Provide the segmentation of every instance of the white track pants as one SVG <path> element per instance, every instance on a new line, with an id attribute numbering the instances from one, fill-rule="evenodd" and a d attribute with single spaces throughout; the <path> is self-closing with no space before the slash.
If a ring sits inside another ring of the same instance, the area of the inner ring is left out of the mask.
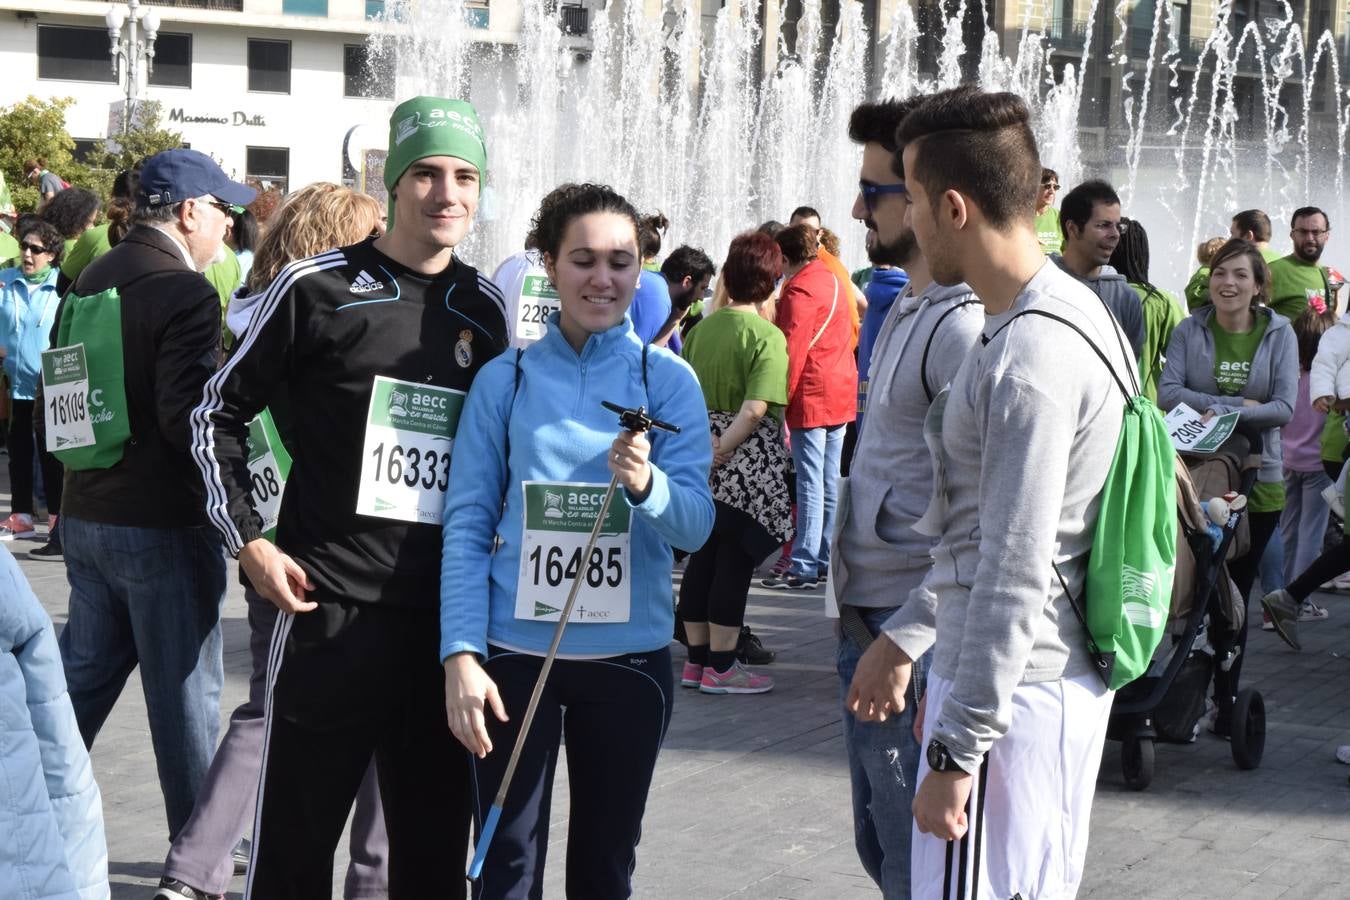
<path id="1" fill-rule="evenodd" d="M 1091 807 L 1113 695 L 1093 673 L 1078 678 L 1018 686 L 1014 691 L 1012 724 L 1007 734 L 995 743 L 976 777 L 966 815 L 971 827 L 962 841 L 946 842 L 915 830 L 912 848 L 912 897 L 917 900 L 1071 900 L 1077 895 L 1087 848 Z M 933 673 L 928 681 L 924 747 L 931 740 L 933 723 L 952 686 L 951 682 Z M 920 786 L 930 770 L 921 756 L 918 778 Z"/>

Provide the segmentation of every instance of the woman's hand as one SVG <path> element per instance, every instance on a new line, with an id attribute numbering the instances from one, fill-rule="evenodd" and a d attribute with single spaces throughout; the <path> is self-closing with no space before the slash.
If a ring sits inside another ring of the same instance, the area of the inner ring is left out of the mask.
<path id="1" fill-rule="evenodd" d="M 619 483 L 639 502 L 645 500 L 651 485 L 651 471 L 649 462 L 650 445 L 644 433 L 628 431 L 621 431 L 611 446 L 608 466 L 612 474 L 618 477 Z"/>
<path id="2" fill-rule="evenodd" d="M 493 750 L 493 745 L 487 734 L 485 709 L 490 705 L 499 721 L 506 722 L 508 718 L 496 685 L 488 675 L 473 653 L 464 652 L 447 658 L 444 663 L 446 706 L 448 724 L 456 739 L 472 753 L 482 759 Z"/>
<path id="3" fill-rule="evenodd" d="M 1312 405 L 1316 411 L 1325 414 L 1330 412 L 1332 405 L 1336 398 L 1330 395 L 1326 395 L 1313 400 Z"/>
<path id="4" fill-rule="evenodd" d="M 1200 414 L 1202 423 L 1206 423 L 1216 416 L 1215 410 L 1209 409 Z"/>

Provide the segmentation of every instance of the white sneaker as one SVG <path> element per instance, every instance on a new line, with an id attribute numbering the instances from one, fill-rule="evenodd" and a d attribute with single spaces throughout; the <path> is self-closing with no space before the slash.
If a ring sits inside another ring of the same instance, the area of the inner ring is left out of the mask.
<path id="1" fill-rule="evenodd" d="M 1339 518 L 1344 519 L 1345 517 L 1344 495 L 1341 491 L 1337 489 L 1337 485 L 1333 483 L 1324 489 L 1321 493 L 1322 498 L 1326 501 L 1332 512 Z"/>

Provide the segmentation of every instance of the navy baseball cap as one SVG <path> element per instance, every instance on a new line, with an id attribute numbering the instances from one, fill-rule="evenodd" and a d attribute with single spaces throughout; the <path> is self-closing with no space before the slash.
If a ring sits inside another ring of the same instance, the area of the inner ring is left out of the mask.
<path id="1" fill-rule="evenodd" d="M 257 194 L 255 189 L 230 180 L 216 162 L 204 153 L 191 149 L 174 149 L 158 153 L 146 161 L 140 173 L 140 187 L 136 205 L 143 207 L 160 207 L 207 195 L 211 195 L 226 203 L 243 207 L 253 201 Z"/>

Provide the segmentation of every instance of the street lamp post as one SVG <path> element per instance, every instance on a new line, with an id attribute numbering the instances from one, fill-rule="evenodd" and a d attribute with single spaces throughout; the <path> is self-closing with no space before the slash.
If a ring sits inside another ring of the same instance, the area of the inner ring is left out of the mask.
<path id="1" fill-rule="evenodd" d="M 125 9 L 119 2 L 111 5 L 105 16 L 110 42 L 110 53 L 114 75 L 125 75 L 125 103 L 122 127 L 124 135 L 129 130 L 135 112 L 140 90 L 140 63 L 144 61 L 147 80 L 153 70 L 154 46 L 160 24 L 159 14 L 152 8 L 142 7 L 138 0 L 126 0 Z M 126 36 L 121 32 L 126 24 Z"/>

